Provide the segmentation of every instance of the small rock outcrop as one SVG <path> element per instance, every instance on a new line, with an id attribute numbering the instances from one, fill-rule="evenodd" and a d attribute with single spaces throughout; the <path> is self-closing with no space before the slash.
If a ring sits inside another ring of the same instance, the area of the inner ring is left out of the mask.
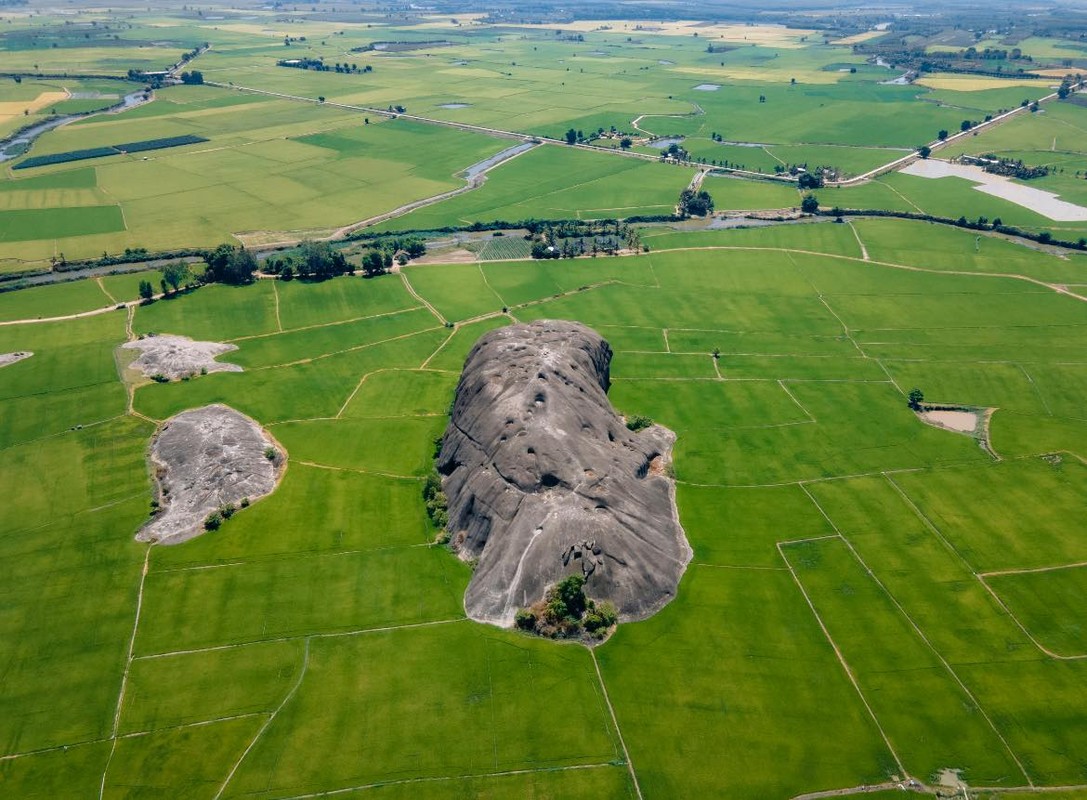
<path id="1" fill-rule="evenodd" d="M 234 364 L 218 362 L 214 359 L 219 355 L 239 349 L 236 345 L 214 342 L 195 341 L 188 337 L 176 335 L 158 334 L 125 343 L 121 348 L 139 351 L 139 356 L 128 366 L 141 372 L 148 377 L 160 376 L 166 379 L 173 380 L 198 374 L 227 371 L 232 372 L 242 372 L 242 367 Z"/>
<path id="2" fill-rule="evenodd" d="M 25 359 L 32 357 L 34 353 L 27 351 L 18 351 L 20 352 L 4 353 L 0 353 L 0 367 L 5 367 Z"/>
<path id="3" fill-rule="evenodd" d="M 136 534 L 137 540 L 162 544 L 176 544 L 205 533 L 204 522 L 211 513 L 272 493 L 281 475 L 285 454 L 254 420 L 225 405 L 215 404 L 179 413 L 166 421 L 152 441 L 150 459 L 157 486 L 158 513 Z"/>
<path id="4" fill-rule="evenodd" d="M 510 626 L 517 611 L 542 599 L 548 587 L 571 573 L 585 576 L 584 594 L 595 600 L 613 602 L 622 621 L 649 617 L 671 600 L 692 553 L 675 512 L 674 483 L 664 474 L 675 437 L 671 431 L 655 425 L 639 433 L 630 432 L 607 398 L 611 347 L 596 332 L 576 322 L 539 321 L 493 330 L 482 337 L 467 358 L 437 463 L 448 501 L 451 544 L 462 559 L 479 561 L 465 596 L 465 608 L 471 619 Z"/>

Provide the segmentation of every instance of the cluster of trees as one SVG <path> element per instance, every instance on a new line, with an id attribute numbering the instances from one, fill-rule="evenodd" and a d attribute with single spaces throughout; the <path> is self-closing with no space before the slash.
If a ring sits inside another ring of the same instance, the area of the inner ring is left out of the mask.
<path id="1" fill-rule="evenodd" d="M 660 160 L 671 160 L 683 162 L 689 162 L 691 158 L 689 152 L 676 142 L 672 142 L 668 147 L 660 150 Z"/>
<path id="2" fill-rule="evenodd" d="M 824 185 L 823 173 L 821 169 L 818 171 L 804 171 L 799 173 L 798 183 L 799 189 L 813 189 L 822 188 Z"/>
<path id="3" fill-rule="evenodd" d="M 203 279 L 205 283 L 215 282 L 233 285 L 242 285 L 252 283 L 258 268 L 256 259 L 251 252 L 243 246 L 235 247 L 224 243 L 205 255 L 205 260 L 207 264 Z"/>
<path id="4" fill-rule="evenodd" d="M 630 250 L 648 249 L 642 245 L 640 234 L 632 225 L 618 220 L 600 220 L 596 221 L 564 221 L 535 223 L 526 237 L 532 241 L 531 256 L 535 259 L 556 259 L 590 255 L 594 257 L 599 254 L 615 255 L 624 247 Z"/>
<path id="5" fill-rule="evenodd" d="M 701 217 L 712 213 L 714 209 L 714 201 L 706 189 L 696 192 L 688 187 L 681 192 L 678 204 L 678 210 L 681 217 L 697 216 Z"/>
<path id="6" fill-rule="evenodd" d="M 204 81 L 203 73 L 197 70 L 194 70 L 190 72 L 186 71 L 181 73 L 180 78 L 182 83 L 188 85 L 202 85 Z"/>
<path id="7" fill-rule="evenodd" d="M 373 71 L 371 64 L 361 67 L 357 64 L 335 62 L 333 66 L 326 65 L 322 57 L 315 58 L 304 57 L 295 59 L 283 59 L 276 62 L 277 66 L 322 72 L 333 72 L 344 74 L 358 74 L 369 73 Z"/>
<path id="8" fill-rule="evenodd" d="M 448 501 L 442 488 L 441 477 L 437 471 L 433 470 L 427 477 L 424 483 L 423 496 L 428 516 L 433 524 L 439 530 L 438 539 L 439 543 L 447 543 L 449 539 L 448 524 Z"/>
<path id="9" fill-rule="evenodd" d="M 596 639 L 602 639 L 610 628 L 618 622 L 618 615 L 614 605 L 609 600 L 599 604 L 584 595 L 585 578 L 580 575 L 572 575 L 563 579 L 548 590 L 543 600 L 528 608 L 520 609 L 515 616 L 515 624 L 520 629 L 550 638 L 578 638 L 583 635 Z"/>
<path id="10" fill-rule="evenodd" d="M 1049 168 L 1045 166 L 1029 166 L 1020 159 L 1003 158 L 991 153 L 978 158 L 964 157 L 963 161 L 969 163 L 978 163 L 985 172 L 1024 180 L 1045 177 L 1049 174 Z"/>
<path id="11" fill-rule="evenodd" d="M 971 46 L 959 52 L 959 57 L 965 60 L 1021 60 L 1029 62 L 1033 61 L 1031 56 L 1022 53 L 1021 49 L 1016 47 L 1009 50 L 986 47 L 983 51 L 978 51 L 975 47 Z"/>
<path id="12" fill-rule="evenodd" d="M 165 265 L 162 269 L 162 277 L 160 281 L 160 286 L 163 295 L 177 294 L 183 286 L 188 287 L 194 285 L 195 277 L 188 263 L 179 260 Z M 145 304 L 152 302 L 154 295 L 154 288 L 149 280 L 140 280 L 138 291 L 141 299 Z"/>
<path id="13" fill-rule="evenodd" d="M 323 280 L 350 272 L 351 268 L 343 254 L 328 243 L 309 240 L 304 240 L 299 246 L 296 252 L 282 256 L 268 258 L 264 263 L 264 271 L 278 275 L 285 280 L 290 280 L 296 277 L 306 279 Z"/>

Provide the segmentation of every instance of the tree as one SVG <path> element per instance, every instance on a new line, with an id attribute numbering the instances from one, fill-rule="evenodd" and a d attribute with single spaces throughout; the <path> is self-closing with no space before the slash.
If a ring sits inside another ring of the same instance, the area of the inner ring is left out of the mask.
<path id="1" fill-rule="evenodd" d="M 960 130 L 964 132 L 970 130 L 973 126 L 970 120 L 963 120 L 960 125 Z"/>
<path id="2" fill-rule="evenodd" d="M 922 159 L 927 159 L 931 154 L 931 149 L 928 145 L 924 145 L 917 151 Z"/>
<path id="3" fill-rule="evenodd" d="M 1062 83 L 1059 88 L 1057 93 L 1059 98 L 1063 100 L 1067 98 L 1071 92 L 1070 86 L 1066 83 Z"/>
<path id="4" fill-rule="evenodd" d="M 630 137 L 622 137 L 620 141 L 620 147 L 624 150 L 628 150 L 632 146 L 633 142 Z"/>
<path id="5" fill-rule="evenodd" d="M 949 132 L 945 129 L 941 129 L 938 133 L 937 137 L 940 141 L 944 141 L 949 137 Z"/>
<path id="6" fill-rule="evenodd" d="M 582 589 L 586 580 L 583 576 L 574 574 L 569 576 L 558 582 L 550 593 L 550 598 L 547 605 L 547 614 L 556 621 L 567 619 L 578 621 L 586 609 L 586 599 Z"/>
<path id="7" fill-rule="evenodd" d="M 301 274 L 310 275 L 320 280 L 326 279 L 348 271 L 346 260 L 340 252 L 334 250 L 328 242 L 317 242 L 310 240 L 304 240 L 300 246 L 300 259 L 299 270 Z"/>
<path id="8" fill-rule="evenodd" d="M 568 145 L 575 145 L 578 139 L 577 132 L 574 128 L 570 128 L 565 134 L 565 140 Z"/>
<path id="9" fill-rule="evenodd" d="M 247 284 L 253 282 L 253 276 L 257 269 L 257 263 L 255 257 L 243 247 L 234 247 L 225 244 L 218 247 L 213 251 L 205 255 L 205 259 L 208 265 L 205 275 L 205 280 L 211 282 L 220 282 L 233 285 Z"/>
<path id="10" fill-rule="evenodd" d="M 178 291 L 181 285 L 191 277 L 191 272 L 188 264 L 182 261 L 176 261 L 163 267 L 163 280 L 172 288 L 174 292 Z"/>
<path id="11" fill-rule="evenodd" d="M 908 395 L 908 404 L 911 409 L 919 411 L 924 399 L 923 391 L 918 388 L 913 388 Z"/>
<path id="12" fill-rule="evenodd" d="M 204 82 L 204 78 L 201 71 L 194 70 L 190 72 L 183 72 L 181 75 L 182 84 L 193 85 L 202 85 Z"/>
<path id="13" fill-rule="evenodd" d="M 819 208 L 819 202 L 815 195 L 810 193 L 805 195 L 802 200 L 801 207 L 802 212 L 809 214 L 813 214 L 817 212 Z"/>
<path id="14" fill-rule="evenodd" d="M 702 190 L 697 193 L 690 189 L 684 189 L 681 193 L 678 206 L 681 216 L 705 216 L 713 212 L 714 208 L 714 201 L 707 191 Z"/>
<path id="15" fill-rule="evenodd" d="M 803 172 L 798 179 L 798 186 L 802 189 L 811 189 L 822 188 L 824 184 L 823 178 L 821 176 L 813 174 L 809 172 Z"/>
<path id="16" fill-rule="evenodd" d="M 147 280 L 141 280 L 139 284 L 139 295 L 142 300 L 146 302 L 150 302 L 153 299 L 154 291 L 152 284 Z"/>
<path id="17" fill-rule="evenodd" d="M 370 250 L 362 260 L 362 266 L 363 272 L 366 277 L 373 277 L 379 275 L 384 274 L 386 269 L 382 252 L 379 250 Z"/>

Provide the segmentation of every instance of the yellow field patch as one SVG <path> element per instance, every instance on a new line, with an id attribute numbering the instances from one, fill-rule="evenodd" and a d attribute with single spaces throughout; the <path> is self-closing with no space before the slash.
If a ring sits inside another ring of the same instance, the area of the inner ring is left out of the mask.
<path id="1" fill-rule="evenodd" d="M 1041 85 L 1037 81 L 1018 79 L 993 78 L 980 76 L 956 76 L 954 77 L 925 77 L 915 81 L 915 84 L 938 90 L 963 91 L 977 91 L 989 89 L 999 89 L 1017 87 L 1030 87 L 1037 88 Z"/>
<path id="2" fill-rule="evenodd" d="M 852 45 L 870 40 L 886 34 L 886 31 L 869 31 L 832 41 L 831 44 L 836 45 Z"/>
<path id="3" fill-rule="evenodd" d="M 708 82 L 741 81 L 781 81 L 782 72 L 772 67 L 757 67 L 737 65 L 727 65 L 719 68 L 679 67 L 669 71 L 673 72 L 687 74 L 703 79 L 714 79 Z M 835 84 L 843 77 L 841 73 L 818 70 L 793 70 L 788 72 L 789 77 L 795 77 L 800 84 Z"/>
<path id="4" fill-rule="evenodd" d="M 1066 68 L 1053 68 L 1055 69 L 1038 70 L 1034 73 L 1043 76 L 1053 78 L 1062 79 L 1070 74 L 1070 70 Z"/>
<path id="5" fill-rule="evenodd" d="M 5 121 L 11 118 L 25 115 L 24 111 L 28 111 L 33 114 L 56 103 L 67 99 L 71 95 L 66 91 L 41 92 L 36 99 L 24 101 L 12 101 L 0 102 L 0 121 Z"/>
<path id="6" fill-rule="evenodd" d="M 800 40 L 807 36 L 815 35 L 816 31 L 775 25 L 740 25 L 720 24 L 710 25 L 692 20 L 682 21 L 637 23 L 627 20 L 592 21 L 582 20 L 562 25 L 561 30 L 585 32 L 603 31 L 612 33 L 657 35 L 698 37 L 713 41 L 741 42 L 787 48 L 799 48 L 805 46 Z M 558 25 L 523 25 L 527 28 L 535 27 L 546 30 L 554 30 Z"/>

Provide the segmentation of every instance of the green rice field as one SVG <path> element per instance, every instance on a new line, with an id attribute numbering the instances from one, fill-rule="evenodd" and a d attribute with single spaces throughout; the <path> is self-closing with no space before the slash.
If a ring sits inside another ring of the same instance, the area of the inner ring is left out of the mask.
<path id="1" fill-rule="evenodd" d="M 1 777 L 11 797 L 104 785 L 106 796 L 167 791 L 202 796 L 296 797 L 331 792 L 562 797 L 789 796 L 914 778 L 929 785 L 947 768 L 974 787 L 1073 786 L 1084 781 L 1084 636 L 1078 613 L 1087 551 L 1079 534 L 1087 486 L 1083 301 L 1028 280 L 1067 282 L 1080 264 L 992 238 L 970 256 L 954 256 L 963 232 L 904 221 L 862 219 L 851 226 L 829 223 L 699 232 L 646 229 L 649 255 L 560 261 L 408 266 L 400 275 L 206 288 L 128 311 L 106 310 L 107 297 L 131 299 L 133 280 L 84 281 L 3 295 L 0 351 L 32 350 L 34 357 L 3 369 L 0 471 L 13 493 L 0 516 L 0 548 L 19 568 L 7 580 Z M 614 346 L 612 401 L 624 413 L 649 415 L 677 432 L 675 467 L 680 518 L 696 554 L 673 602 L 649 621 L 624 625 L 597 650 L 542 641 L 467 621 L 460 601 L 470 569 L 437 546 L 419 494 L 464 356 L 485 329 L 534 318 L 576 318 L 598 329 Z M 225 401 L 265 424 L 287 451 L 290 466 L 278 490 L 213 533 L 173 548 L 134 542 L 150 497 L 143 452 L 155 424 L 182 409 Z M 228 358 L 246 371 L 136 387 L 130 410 L 112 353 L 130 331 L 176 333 L 238 345 Z M 937 402 L 992 408 L 988 453 L 970 436 L 925 425 L 906 405 L 904 394 L 916 385 Z M 35 319 L 98 309 L 101 314 L 51 322 Z M 912 254 L 902 243 L 921 239 L 929 248 Z"/>
<path id="2" fill-rule="evenodd" d="M 0 62 L 6 75 L 0 88 L 0 137 L 58 114 L 81 114 L 0 163 L 0 354 L 33 353 L 0 367 L 0 797 L 125 799 L 493 798 L 592 799 L 903 797 L 1087 799 L 1087 253 L 992 232 L 876 215 L 800 215 L 804 190 L 769 175 L 798 165 L 857 176 L 1049 86 L 973 74 L 957 88 L 903 85 L 822 17 L 807 27 L 639 19 L 533 23 L 477 14 L 367 5 L 108 7 L 0 7 Z M 582 321 L 611 344 L 609 399 L 623 416 L 646 416 L 677 434 L 670 465 L 679 519 L 693 552 L 673 600 L 648 620 L 621 623 L 605 642 L 554 641 L 468 620 L 463 599 L 474 569 L 443 546 L 422 495 L 468 354 L 486 331 L 544 318 Z M 208 532 L 176 546 L 137 542 L 135 535 L 156 511 L 149 442 L 175 414 L 216 402 L 253 417 L 275 441 L 286 465 L 278 487 Z M 1026 184 L 1087 207 L 1087 106 L 1056 100 L 933 153 L 933 158 L 995 153 L 1052 169 Z M 391 272 L 314 280 L 264 273 L 245 286 L 208 282 L 138 303 L 143 280 L 158 294 L 179 250 L 204 274 L 202 250 L 243 245 L 265 262 L 305 252 L 299 241 L 327 238 L 355 265 L 390 232 L 412 232 L 431 248 L 420 258 L 401 238 Z M 855 185 L 814 189 L 821 206 L 990 219 L 1075 242 L 1087 223 L 1057 221 L 951 178 L 932 180 L 890 171 Z M 170 381 L 136 378 L 120 345 L 159 333 L 233 345 L 219 360 L 241 368 Z M 536 222 L 617 220 L 642 217 L 622 254 L 532 260 Z M 175 71 L 199 69 L 204 84 L 158 86 L 151 101 L 117 113 L 93 113 L 208 44 Z M 180 146 L 16 169 L 30 157 L 191 136 Z M 1083 54 L 1071 40 L 1025 35 L 1014 45 L 1052 69 Z M 681 191 L 694 185 L 713 196 L 716 217 L 673 217 Z M 908 404 L 914 388 L 932 405 L 974 415 L 966 433 Z M 929 53 L 954 53 L 974 32 L 950 28 L 928 44 Z M 658 138 L 677 138 L 692 160 L 662 161 Z M 756 175 L 698 174 L 722 164 Z"/>

